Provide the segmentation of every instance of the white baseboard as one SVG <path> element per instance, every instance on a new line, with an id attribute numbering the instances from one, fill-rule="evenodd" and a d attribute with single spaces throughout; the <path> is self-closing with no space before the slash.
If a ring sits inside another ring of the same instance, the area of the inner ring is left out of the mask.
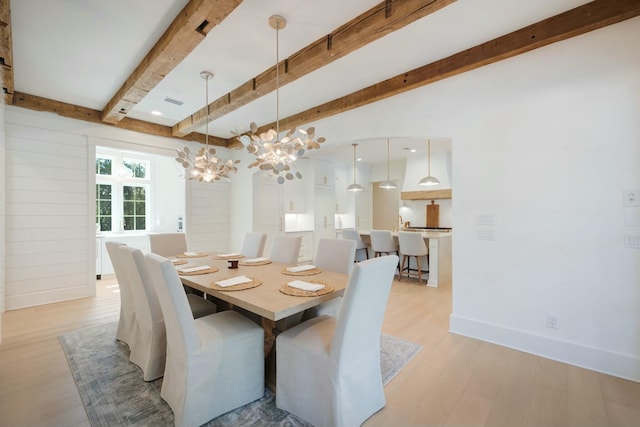
<path id="1" fill-rule="evenodd" d="M 459 316 L 450 315 L 450 332 L 484 341 L 565 363 L 633 381 L 640 382 L 640 358 L 632 355 L 622 354 L 549 337 L 534 334 L 524 331 L 506 328 L 501 326 Z"/>
<path id="2" fill-rule="evenodd" d="M 54 289 L 45 291 L 28 293 L 16 295 L 6 295 L 5 310 L 11 310 L 34 306 L 93 296 L 96 295 L 95 285 L 91 284 Z"/>

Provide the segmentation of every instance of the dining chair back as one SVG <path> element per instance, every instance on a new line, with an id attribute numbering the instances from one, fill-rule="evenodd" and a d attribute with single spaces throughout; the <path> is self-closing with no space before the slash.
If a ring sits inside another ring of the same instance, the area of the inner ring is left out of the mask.
<path id="1" fill-rule="evenodd" d="M 247 232 L 244 237 L 240 253 L 248 258 L 253 258 L 262 257 L 263 255 L 265 245 L 267 236 L 265 233 L 255 232 Z"/>
<path id="2" fill-rule="evenodd" d="M 187 252 L 187 243 L 185 233 L 180 233 L 154 233 L 148 234 L 150 247 L 151 252 L 164 257 L 170 257 Z"/>
<path id="3" fill-rule="evenodd" d="M 276 407 L 290 412 L 317 427 L 329 426 L 338 427 L 358 426 L 385 405 L 385 401 L 380 366 L 380 341 L 383 318 L 398 258 L 395 254 L 367 260 L 356 264 L 350 277 L 337 318 L 326 316 L 313 318 L 279 334 L 276 340 L 277 385 L 276 390 Z"/>
<path id="4" fill-rule="evenodd" d="M 365 259 L 369 259 L 368 252 L 368 246 L 362 239 L 359 233 L 356 229 L 343 229 L 342 232 L 342 238 L 354 240 L 356 243 L 356 257 L 359 250 L 363 250 L 364 248 L 365 254 Z"/>
<path id="5" fill-rule="evenodd" d="M 289 236 L 280 234 L 273 237 L 269 258 L 271 261 L 291 265 L 297 265 L 299 256 L 302 237 L 300 236 Z"/>
<path id="6" fill-rule="evenodd" d="M 314 264 L 315 266 L 324 270 L 345 274 L 350 274 L 353 268 L 356 249 L 356 244 L 355 240 L 322 238 L 318 242 Z"/>
<path id="7" fill-rule="evenodd" d="M 410 275 L 410 271 L 411 257 L 414 257 L 416 261 L 418 278 L 420 284 L 423 284 L 422 277 L 422 267 L 421 262 L 424 257 L 428 257 L 429 251 L 424 239 L 421 233 L 408 231 L 402 231 L 398 233 L 399 251 L 402 256 L 399 278 L 401 281 L 405 270 L 405 263 L 408 258 L 409 262 L 406 268 L 408 278 Z M 428 270 L 428 259 L 427 261 L 427 272 Z"/>
<path id="8" fill-rule="evenodd" d="M 383 254 L 389 254 L 394 253 L 398 254 L 398 246 L 394 240 L 391 232 L 387 230 L 370 230 L 370 238 L 372 250 L 374 251 L 374 258 Z"/>
<path id="9" fill-rule="evenodd" d="M 140 367 L 143 372 L 143 379 L 148 382 L 163 376 L 165 366 L 166 344 L 166 336 L 164 320 L 156 292 L 150 281 L 143 253 L 138 249 L 126 246 L 121 246 L 117 248 L 120 256 L 120 260 L 127 275 L 133 297 L 134 307 L 136 315 L 136 327 L 134 331 L 134 344 L 131 349 L 130 356 L 130 361 Z M 187 297 L 192 316 L 196 318 L 215 313 L 217 309 L 216 304 L 190 292 Z"/>
<path id="10" fill-rule="evenodd" d="M 145 258 L 150 280 L 156 291 L 165 322 L 167 345 L 165 372 L 161 388 L 161 396 L 169 405 L 174 413 L 175 425 L 179 427 L 194 427 L 199 426 L 220 415 L 258 399 L 264 395 L 264 329 L 231 309 L 195 319 L 192 317 L 186 297 L 176 270 L 171 261 L 150 252 Z"/>
<path id="11" fill-rule="evenodd" d="M 136 316 L 132 292 L 129 283 L 128 276 L 120 260 L 120 255 L 116 248 L 123 246 L 127 244 L 115 241 L 106 241 L 105 244 L 119 287 L 120 303 L 120 311 L 118 324 L 116 334 L 116 339 L 126 343 L 131 349 L 134 344 L 134 333 L 136 326 Z"/>

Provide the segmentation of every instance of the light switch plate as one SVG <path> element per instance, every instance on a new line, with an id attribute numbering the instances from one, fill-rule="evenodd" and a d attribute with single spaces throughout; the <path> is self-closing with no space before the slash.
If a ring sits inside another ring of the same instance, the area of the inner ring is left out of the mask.
<path id="1" fill-rule="evenodd" d="M 495 216 L 490 214 L 480 214 L 476 215 L 476 224 L 479 225 L 494 225 L 495 223 Z"/>
<path id="2" fill-rule="evenodd" d="M 623 206 L 628 207 L 640 206 L 640 189 L 623 189 Z"/>
<path id="3" fill-rule="evenodd" d="M 491 228 L 478 228 L 477 231 L 478 240 L 496 240 L 495 230 Z"/>

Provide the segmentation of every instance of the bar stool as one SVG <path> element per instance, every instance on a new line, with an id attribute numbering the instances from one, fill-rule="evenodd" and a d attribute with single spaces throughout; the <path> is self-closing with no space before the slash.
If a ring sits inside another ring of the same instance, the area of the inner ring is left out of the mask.
<path id="1" fill-rule="evenodd" d="M 394 241 L 391 232 L 387 230 L 371 230 L 370 233 L 371 246 L 374 253 L 374 258 L 382 255 L 383 253 L 387 255 L 394 253 L 398 254 L 398 245 Z"/>
<path id="2" fill-rule="evenodd" d="M 422 280 L 421 257 L 428 256 L 428 248 L 421 233 L 413 232 L 401 232 L 398 233 L 399 249 L 402 255 L 402 259 L 399 278 L 399 282 L 402 278 L 405 268 L 405 263 L 408 257 L 409 259 L 409 263 L 406 268 L 407 272 L 407 277 L 410 277 L 410 258 L 415 256 L 416 260 L 419 283 L 423 284 Z M 428 263 L 426 271 L 428 271 Z"/>
<path id="3" fill-rule="evenodd" d="M 343 229 L 342 232 L 342 238 L 346 239 L 354 240 L 356 243 L 356 254 L 354 258 L 354 263 L 357 259 L 357 254 L 358 250 L 365 249 L 365 259 L 368 259 L 368 245 L 362 240 L 360 235 L 357 230 L 353 229 Z"/>

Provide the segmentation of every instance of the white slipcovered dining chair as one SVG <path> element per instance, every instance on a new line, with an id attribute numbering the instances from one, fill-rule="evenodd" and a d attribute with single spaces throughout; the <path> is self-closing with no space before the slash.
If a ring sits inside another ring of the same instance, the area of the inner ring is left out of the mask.
<path id="1" fill-rule="evenodd" d="M 345 274 L 351 274 L 354 264 L 353 260 L 356 252 L 356 241 L 349 239 L 337 239 L 321 238 L 318 243 L 314 265 L 323 270 Z M 306 310 L 303 314 L 302 320 L 304 320 L 322 315 L 338 316 L 337 315 L 343 297 L 336 297 L 315 307 Z"/>
<path id="2" fill-rule="evenodd" d="M 297 265 L 299 256 L 302 237 L 300 236 L 275 235 L 272 242 L 269 259 L 274 262 L 292 265 Z"/>
<path id="3" fill-rule="evenodd" d="M 292 413 L 317 427 L 348 427 L 359 426 L 370 416 L 385 406 L 385 401 L 380 364 L 380 348 L 381 328 L 388 297 L 398 259 L 395 254 L 367 260 L 356 264 L 350 277 L 337 318 L 322 316 L 309 320 L 279 334 L 276 341 L 277 376 L 276 407 Z"/>
<path id="4" fill-rule="evenodd" d="M 185 234 L 176 232 L 177 233 L 156 233 L 148 234 L 150 247 L 150 252 L 166 257 L 172 257 L 178 254 L 181 254 L 187 251 L 187 243 Z"/>
<path id="5" fill-rule="evenodd" d="M 222 414 L 258 399 L 264 395 L 264 331 L 261 327 L 234 311 L 225 311 L 195 319 L 191 315 L 185 294 L 175 268 L 170 261 L 150 252 L 145 256 L 149 277 L 157 293 L 165 323 L 167 342 L 166 366 L 160 395 L 170 406 L 174 414 L 176 427 L 196 427 Z"/>
<path id="6" fill-rule="evenodd" d="M 240 252 L 243 255 L 248 258 L 253 258 L 262 257 L 263 255 L 265 245 L 267 236 L 265 233 L 253 232 L 249 232 L 245 234 Z"/>
<path id="7" fill-rule="evenodd" d="M 411 257 L 416 258 L 417 271 L 419 283 L 423 285 L 422 276 L 422 272 L 421 259 L 428 256 L 429 253 L 428 248 L 421 233 L 406 231 L 402 231 L 398 233 L 399 251 L 402 256 L 399 279 L 401 281 L 405 270 L 405 263 L 408 259 L 408 264 L 406 268 L 407 273 L 407 277 L 410 277 L 410 271 Z M 428 265 L 428 258 L 427 260 L 427 267 Z"/>
<path id="8" fill-rule="evenodd" d="M 354 240 L 356 243 L 356 253 L 356 257 L 359 250 L 365 250 L 365 259 L 369 259 L 368 250 L 368 246 L 362 239 L 359 233 L 356 229 L 343 229 L 342 232 L 342 238 Z"/>
<path id="9" fill-rule="evenodd" d="M 136 317 L 136 327 L 134 332 L 135 336 L 129 359 L 142 369 L 144 381 L 151 381 L 164 376 L 166 351 L 166 336 L 164 320 L 156 292 L 150 281 L 145 262 L 144 256 L 141 250 L 127 246 L 121 246 L 117 248 L 123 268 L 127 275 L 132 293 Z M 188 302 L 194 319 L 215 313 L 217 308 L 214 303 L 194 294 L 186 294 Z"/>
<path id="10" fill-rule="evenodd" d="M 136 326 L 135 311 L 133 297 L 127 274 L 121 262 L 120 255 L 116 248 L 127 245 L 123 243 L 114 241 L 106 241 L 105 244 L 119 287 L 120 301 L 120 311 L 118 324 L 116 334 L 116 339 L 126 343 L 131 349 L 134 345 L 134 334 Z"/>

